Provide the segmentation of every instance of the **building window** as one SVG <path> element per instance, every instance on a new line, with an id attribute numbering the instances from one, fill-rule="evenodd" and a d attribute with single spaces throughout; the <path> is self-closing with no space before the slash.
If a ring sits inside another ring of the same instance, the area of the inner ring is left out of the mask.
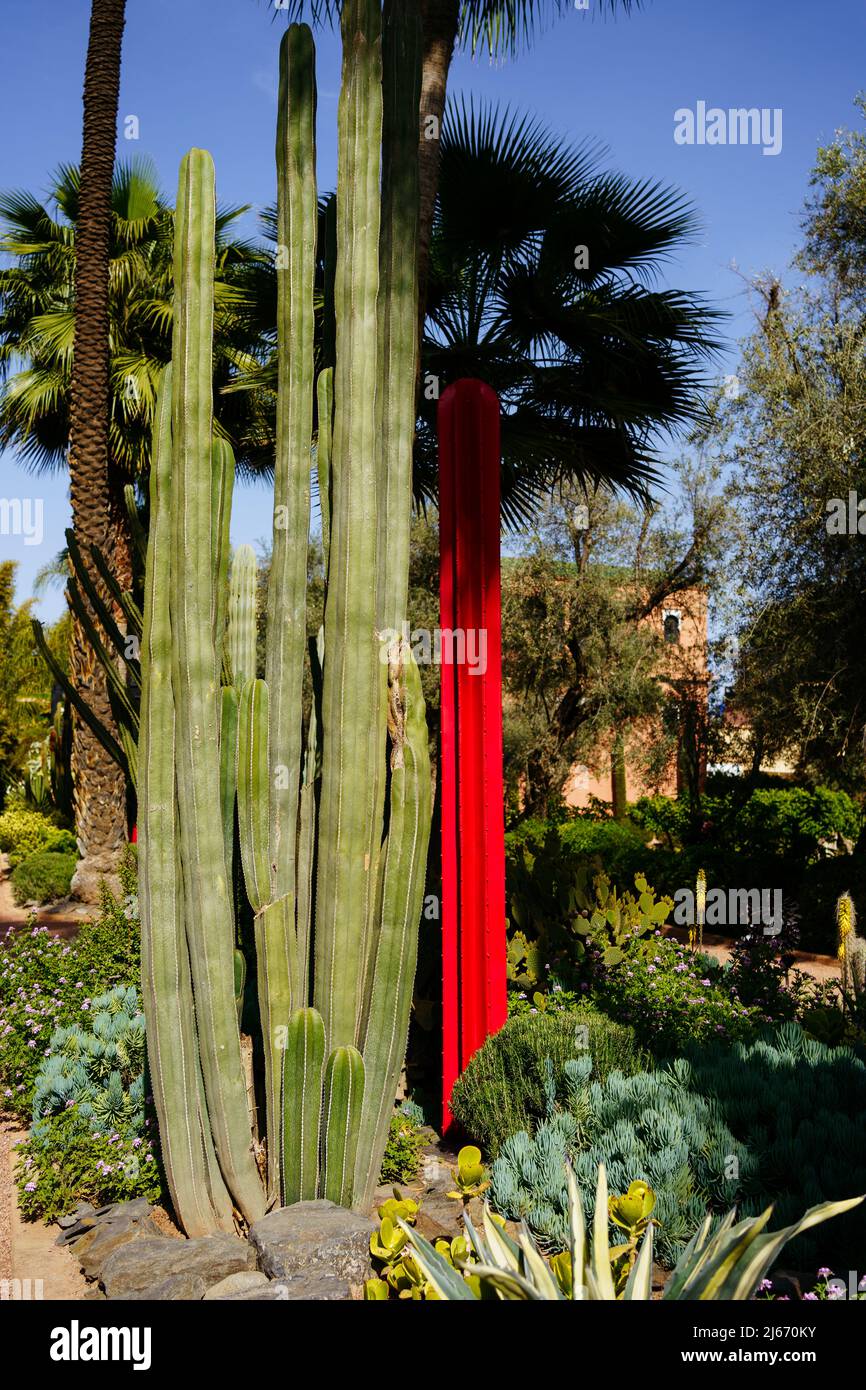
<path id="1" fill-rule="evenodd" d="M 675 644 L 679 644 L 680 640 L 680 632 L 681 612 L 673 610 L 666 610 L 663 614 L 663 620 L 664 640 L 668 643 Z"/>

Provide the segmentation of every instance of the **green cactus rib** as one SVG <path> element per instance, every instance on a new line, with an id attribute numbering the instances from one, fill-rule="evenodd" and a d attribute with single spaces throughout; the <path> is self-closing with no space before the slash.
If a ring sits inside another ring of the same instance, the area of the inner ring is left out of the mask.
<path id="1" fill-rule="evenodd" d="M 270 746 L 273 765 L 270 786 L 270 856 L 274 898 L 290 897 L 292 910 L 286 917 L 288 931 L 294 932 L 297 814 L 301 770 L 303 666 L 306 637 L 306 575 L 310 512 L 310 474 L 313 425 L 314 293 L 317 222 L 315 130 L 316 113 L 315 48 L 308 25 L 291 25 L 281 40 L 276 151 L 278 197 L 277 324 L 278 346 L 276 447 L 273 549 L 268 591 L 266 678 L 270 693 Z"/>
<path id="2" fill-rule="evenodd" d="M 379 388 L 378 395 L 380 459 L 379 494 L 379 627 L 401 633 L 407 610 L 412 493 L 412 458 L 416 419 L 415 394 L 418 324 L 418 259 L 419 203 L 418 154 L 422 43 L 420 11 L 398 0 L 385 0 L 383 42 L 384 132 L 382 161 L 382 215 L 380 243 L 379 342 Z"/>
<path id="3" fill-rule="evenodd" d="M 342 9 L 343 77 L 339 108 L 336 284 L 337 338 L 330 547 L 325 618 L 325 661 L 323 677 L 323 754 L 317 878 L 314 1002 L 324 1017 L 330 1045 L 354 1044 L 359 995 L 363 978 L 371 826 L 368 798 L 357 794 L 357 786 L 368 787 L 376 774 L 369 730 L 379 716 L 373 696 L 379 644 L 376 634 L 376 401 L 380 143 L 382 119 L 381 14 L 377 0 L 347 0 Z"/>
<path id="4" fill-rule="evenodd" d="M 323 1194 L 326 1199 L 344 1206 L 352 1206 L 355 1165 L 365 1086 L 365 1067 L 361 1055 L 354 1046 L 342 1046 L 332 1052 L 327 1063 L 324 1086 L 323 1137 Z"/>
<path id="5" fill-rule="evenodd" d="M 234 870 L 234 838 L 238 767 L 238 734 L 239 712 L 237 691 L 232 687 L 224 686 L 220 692 L 221 701 L 220 714 L 220 804 L 226 867 L 227 882 L 232 885 Z"/>
<path id="6" fill-rule="evenodd" d="M 392 705 L 397 712 L 392 734 L 392 758 L 389 829 L 381 895 L 381 917 L 372 960 L 372 978 L 361 1043 L 367 1080 L 356 1163 L 355 1194 L 364 1210 L 372 1201 L 387 1138 L 388 1128 L 406 1046 L 417 953 L 418 932 L 422 908 L 431 817 L 432 793 L 425 708 L 420 672 L 405 641 L 389 672 L 392 688 L 400 693 Z"/>
<path id="7" fill-rule="evenodd" d="M 297 912 L 298 1006 L 306 1003 L 310 987 L 310 951 L 313 927 L 314 891 L 317 843 L 316 836 L 321 770 L 320 730 L 321 722 L 322 669 L 324 650 L 324 634 L 320 626 L 317 639 L 308 638 L 313 696 L 309 720 L 299 812 Z"/>
<path id="8" fill-rule="evenodd" d="M 319 1134 L 322 1109 L 323 1075 L 325 1060 L 325 1025 L 316 1010 L 306 1007 L 294 1012 L 287 1026 L 283 1059 L 282 1111 L 284 1128 L 282 1145 L 283 1163 L 282 1197 L 284 1204 L 315 1199 L 318 1194 L 319 1172 Z"/>
<path id="9" fill-rule="evenodd" d="M 334 398 L 333 367 L 327 367 L 320 372 L 317 381 L 317 406 L 318 428 L 316 457 L 318 489 L 321 517 L 323 560 L 324 573 L 327 578 L 330 542 L 331 484 L 330 480 L 333 432 L 333 412 Z"/>
<path id="10" fill-rule="evenodd" d="M 212 359 L 215 198 L 213 163 L 206 151 L 192 150 L 182 160 L 178 189 L 174 271 L 175 303 L 172 388 L 173 496 L 171 583 L 172 677 L 177 723 L 177 783 L 187 931 L 199 1029 L 200 1050 L 207 1105 L 221 1170 L 236 1205 L 247 1221 L 255 1221 L 264 1211 L 264 1194 L 255 1163 L 233 990 L 234 927 L 221 820 L 214 812 L 220 799 L 219 708 L 214 631 L 213 566 L 196 562 L 197 557 L 212 555 Z"/>
<path id="11" fill-rule="evenodd" d="M 251 546 L 243 545 L 238 547 L 232 559 L 228 610 L 227 653 L 234 686 L 239 689 L 248 681 L 256 678 L 256 592 L 258 573 L 255 553 Z"/>
<path id="12" fill-rule="evenodd" d="M 146 570 L 145 624 L 142 642 L 144 660 L 141 708 L 141 776 L 138 787 L 139 869 L 142 933 L 142 983 L 150 1073 L 160 1131 L 163 1161 L 175 1210 L 190 1237 L 233 1229 L 230 1197 L 218 1173 L 212 1174 L 213 1146 L 206 1110 L 199 1105 L 199 1063 L 187 945 L 182 916 L 182 894 L 179 880 L 174 756 L 175 721 L 171 683 L 171 632 L 169 612 L 169 580 L 171 512 L 171 368 L 166 368 L 158 395 L 151 483 L 151 525 Z"/>
<path id="13" fill-rule="evenodd" d="M 248 899 L 255 912 L 258 995 L 264 1044 L 267 1108 L 269 1190 L 274 1193 L 278 1186 L 282 1122 L 280 1118 L 281 1038 L 280 1029 L 285 1027 L 297 1000 L 297 956 L 293 900 L 287 895 L 272 901 L 269 853 L 269 810 L 268 787 L 270 779 L 269 732 L 269 690 L 265 680 L 248 681 L 241 692 L 239 712 L 238 813 L 242 862 Z"/>
<path id="14" fill-rule="evenodd" d="M 418 213 L 418 129 L 422 48 L 420 14 L 397 0 L 385 0 L 383 36 L 383 121 L 381 215 L 379 253 L 377 430 L 379 447 L 377 485 L 378 562 L 377 625 L 385 645 L 380 655 L 385 665 L 389 639 L 401 636 L 407 608 L 416 378 Z M 382 841 L 386 777 L 385 756 L 386 710 L 380 682 L 381 671 L 374 672 L 371 697 L 374 716 L 369 726 L 368 843 L 367 852 L 370 868 L 365 905 L 364 974 L 368 982 L 379 930 Z M 356 1038 L 360 1037 L 364 1014 L 369 1006 L 369 988 L 359 996 Z"/>
<path id="15" fill-rule="evenodd" d="M 214 638 L 217 679 L 222 668 L 226 628 L 227 582 L 230 552 L 230 522 L 235 473 L 235 459 L 233 451 L 227 440 L 215 435 L 212 441 L 212 529 L 211 533 L 214 581 L 213 607 L 214 617 Z"/>

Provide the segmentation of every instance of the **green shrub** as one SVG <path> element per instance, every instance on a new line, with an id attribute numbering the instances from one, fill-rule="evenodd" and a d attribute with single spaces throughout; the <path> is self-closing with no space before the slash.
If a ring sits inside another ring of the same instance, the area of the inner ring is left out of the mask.
<path id="1" fill-rule="evenodd" d="M 620 855 L 602 853 L 604 845 L 629 842 L 635 853 L 650 854 L 634 833 L 618 825 L 579 820 L 547 826 L 541 839 L 536 836 L 534 822 L 512 835 L 507 857 L 508 979 L 526 988 L 545 983 L 552 973 L 565 984 L 573 984 L 569 974 L 589 938 L 601 942 L 609 955 L 666 921 L 673 907 L 672 900 L 657 900 L 639 871 L 623 879 L 624 863 Z M 610 880 L 616 871 L 626 891 L 620 893 Z"/>
<path id="2" fill-rule="evenodd" d="M 594 993 L 602 1007 L 615 1018 L 633 1026 L 640 1041 L 657 1055 L 678 1054 L 694 1043 L 753 1039 L 764 1023 L 777 1021 L 740 1002 L 716 961 L 691 951 L 672 938 L 656 937 L 651 953 L 632 953 L 625 961 L 609 969 L 600 969 L 593 982 Z"/>
<path id="3" fill-rule="evenodd" d="M 772 1200 L 775 1220 L 786 1224 L 803 1205 L 866 1193 L 866 1065 L 846 1047 L 832 1048 L 806 1036 L 798 1025 L 788 1022 L 770 1038 L 731 1048 L 696 1049 L 688 1054 L 689 1084 L 712 1100 L 734 1134 L 759 1154 L 760 1189 L 740 1202 L 742 1216 L 754 1215 Z M 795 1268 L 823 1263 L 844 1269 L 861 1267 L 866 1243 L 866 1215 L 862 1207 L 832 1223 L 817 1236 L 806 1233 L 790 1247 Z"/>
<path id="4" fill-rule="evenodd" d="M 51 935 L 46 928 L 29 928 L 11 933 L 0 951 L 0 1108 L 27 1124 L 31 1118 L 36 1075 L 56 1027 L 76 1022 L 90 1010 L 92 999 L 118 984 L 138 986 L 140 975 L 140 947 L 134 850 L 128 848 L 118 869 L 123 892 L 117 898 L 103 885 L 101 910 L 96 920 L 83 924 L 74 940 L 68 941 Z"/>
<path id="5" fill-rule="evenodd" d="M 110 1130 L 94 1133 L 73 1107 L 35 1124 L 29 1138 L 19 1145 L 15 1176 L 19 1191 L 19 1207 L 26 1220 L 42 1219 L 50 1222 L 72 1210 L 78 1202 L 89 1201 L 94 1207 L 143 1197 L 153 1204 L 164 1200 L 164 1188 L 152 1140 L 145 1136 L 123 1137 Z M 146 1122 L 145 1135 L 153 1129 L 152 1122 Z"/>
<path id="6" fill-rule="evenodd" d="M 570 1012 L 548 1012 L 512 1018 L 477 1051 L 452 1090 L 451 1109 L 463 1129 L 494 1158 L 506 1140 L 520 1130 L 530 1128 L 546 1114 L 547 1060 L 551 1063 L 556 1096 L 564 1094 L 564 1064 L 582 1053 L 591 1059 L 595 1076 L 604 1080 L 613 1069 L 629 1074 L 645 1067 L 650 1059 L 636 1042 L 634 1029 L 610 1019 L 592 1008 L 582 1007 Z"/>
<path id="7" fill-rule="evenodd" d="M 13 871 L 11 877 L 11 886 L 14 899 L 20 906 L 29 903 L 45 904 L 67 897 L 77 861 L 77 852 L 58 852 L 52 849 L 35 851 L 21 861 Z"/>
<path id="8" fill-rule="evenodd" d="M 417 1177 L 420 1167 L 424 1137 L 414 1120 L 399 1112 L 392 1117 L 380 1174 L 380 1182 L 398 1184 L 409 1182 Z"/>
<path id="9" fill-rule="evenodd" d="M 490 1203 L 506 1218 L 525 1221 L 538 1243 L 551 1252 L 568 1246 L 568 1202 L 564 1163 L 571 1162 L 590 1221 L 599 1163 L 605 1163 L 611 1193 L 625 1192 L 634 1179 L 648 1182 L 658 1198 L 653 1215 L 660 1222 L 655 1248 L 660 1263 L 672 1266 L 704 1219 L 706 1212 L 726 1210 L 755 1180 L 756 1160 L 744 1144 L 737 1142 L 714 1103 L 689 1088 L 686 1064 L 676 1063 L 671 1071 L 639 1072 L 627 1078 L 615 1070 L 604 1080 L 590 1081 L 590 1060 L 576 1059 L 565 1064 L 568 1093 L 566 1108 L 548 1107 L 548 1116 L 532 1136 L 523 1130 L 507 1140 L 491 1169 Z"/>
<path id="10" fill-rule="evenodd" d="M 699 823 L 712 825 L 714 843 L 719 846 L 719 836 L 729 851 L 757 858 L 779 858 L 808 863 L 818 855 L 820 841 L 840 836 L 856 840 L 862 821 L 862 813 L 847 793 L 822 787 L 811 790 L 799 787 L 777 788 L 760 787 L 742 801 L 742 789 L 733 784 L 725 793 L 702 797 Z M 696 828 L 687 802 L 658 796 L 639 799 L 632 809 L 632 818 L 642 827 L 681 846 L 693 839 Z"/>
<path id="11" fill-rule="evenodd" d="M 41 850 L 54 850 L 67 853 L 75 852 L 77 847 L 74 835 L 68 830 L 61 828 L 51 817 L 36 810 L 15 807 L 6 810 L 0 817 L 0 852 L 6 853 L 10 869 L 14 868 L 30 855 Z"/>

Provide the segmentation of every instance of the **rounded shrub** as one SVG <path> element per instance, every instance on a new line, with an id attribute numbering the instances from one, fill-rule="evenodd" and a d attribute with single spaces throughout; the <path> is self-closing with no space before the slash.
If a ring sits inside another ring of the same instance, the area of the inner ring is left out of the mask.
<path id="1" fill-rule="evenodd" d="M 16 807 L 7 809 L 0 817 L 0 852 L 7 854 L 9 867 L 13 869 L 32 854 L 41 850 L 55 850 L 59 852 L 75 852 L 76 840 L 71 832 L 60 827 L 48 816 L 36 810 Z"/>
<path id="2" fill-rule="evenodd" d="M 77 854 L 73 851 L 40 850 L 26 857 L 13 871 L 11 881 L 13 897 L 20 906 L 30 902 L 42 904 L 64 898 L 68 895 L 72 878 L 77 862 Z"/>
<path id="3" fill-rule="evenodd" d="M 455 1084 L 451 1099 L 451 1109 L 460 1126 L 493 1158 L 506 1140 L 520 1130 L 532 1129 L 545 1116 L 550 1074 L 558 1097 L 565 1093 L 565 1063 L 581 1055 L 591 1060 L 593 1076 L 602 1081 L 614 1070 L 630 1075 L 652 1065 L 647 1053 L 638 1045 L 634 1029 L 586 1006 L 567 1012 L 543 1013 L 514 1017 L 485 1041 Z"/>

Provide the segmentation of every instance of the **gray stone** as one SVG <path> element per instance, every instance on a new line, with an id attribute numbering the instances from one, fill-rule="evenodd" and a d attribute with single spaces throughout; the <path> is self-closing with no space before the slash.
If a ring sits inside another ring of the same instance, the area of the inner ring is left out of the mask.
<path id="1" fill-rule="evenodd" d="M 84 1217 L 93 1216 L 95 1213 L 95 1209 L 90 1203 L 82 1202 L 76 1206 L 72 1212 L 67 1215 L 58 1218 L 57 1223 L 62 1230 L 67 1230 L 79 1224 Z"/>
<path id="2" fill-rule="evenodd" d="M 369 1219 L 324 1199 L 296 1203 L 268 1214 L 252 1226 L 249 1237 L 257 1252 L 259 1268 L 274 1279 L 287 1280 L 297 1275 L 312 1276 L 331 1276 L 352 1284 L 362 1283 L 371 1274 L 369 1242 L 376 1225 Z"/>
<path id="3" fill-rule="evenodd" d="M 168 1239 L 151 1218 L 152 1206 L 144 1199 L 138 1199 L 83 1214 L 75 1225 L 62 1232 L 56 1243 L 70 1246 L 86 1277 L 92 1279 L 98 1278 L 106 1260 L 114 1251 L 132 1241 L 144 1238 Z"/>
<path id="4" fill-rule="evenodd" d="M 344 1280 L 325 1275 L 309 1276 L 297 1276 L 286 1280 L 272 1281 L 265 1280 L 262 1284 L 232 1293 L 218 1296 L 224 1301 L 349 1301 L 351 1297 L 350 1285 Z"/>
<path id="5" fill-rule="evenodd" d="M 137 1239 L 114 1251 L 102 1267 L 102 1283 L 108 1298 L 116 1300 L 202 1298 L 205 1290 L 231 1274 L 255 1267 L 255 1251 L 244 1241 L 231 1235 L 218 1235 L 187 1240 L 163 1237 Z"/>
<path id="6" fill-rule="evenodd" d="M 310 1276 L 302 1275 L 285 1280 L 275 1281 L 269 1286 L 281 1290 L 280 1296 L 287 1301 L 347 1301 L 351 1299 L 351 1291 L 349 1283 L 344 1279 L 326 1275 Z"/>
<path id="7" fill-rule="evenodd" d="M 254 1288 L 264 1286 L 269 1283 L 267 1275 L 257 1270 L 245 1270 L 227 1276 L 211 1287 L 204 1294 L 204 1301 L 223 1299 L 244 1293 Z"/>

